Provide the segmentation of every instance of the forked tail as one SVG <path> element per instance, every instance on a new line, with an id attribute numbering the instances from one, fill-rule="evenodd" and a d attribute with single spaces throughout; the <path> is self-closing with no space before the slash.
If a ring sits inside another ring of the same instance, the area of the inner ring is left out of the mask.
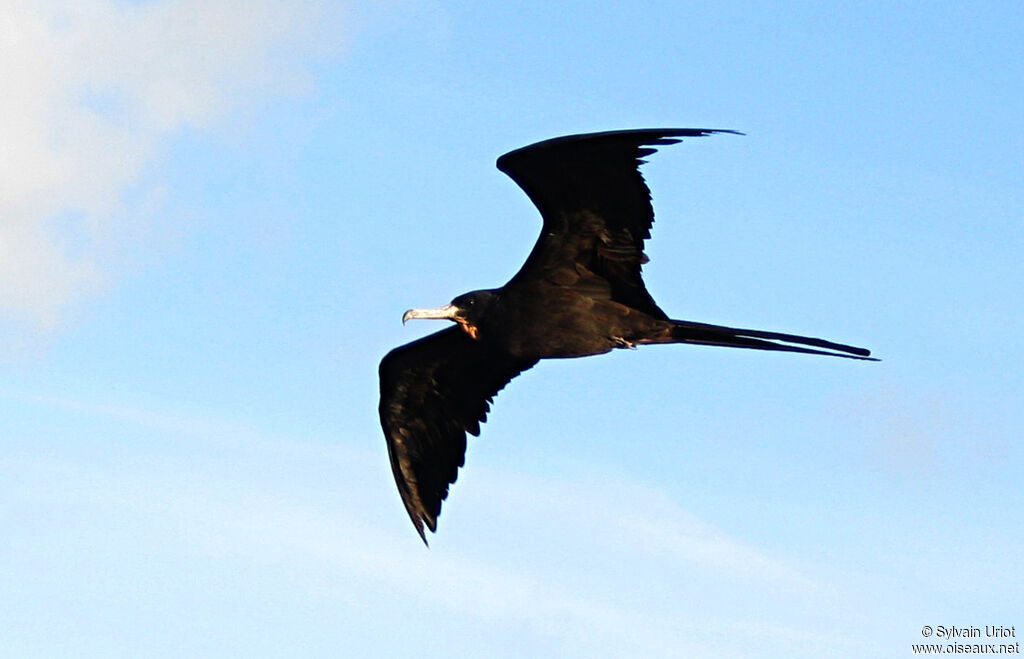
<path id="1" fill-rule="evenodd" d="M 870 356 L 870 350 L 816 338 L 767 331 L 733 328 L 695 322 L 672 320 L 667 335 L 663 337 L 664 342 L 675 342 L 750 349 L 794 352 L 824 355 L 871 361 L 880 361 Z"/>

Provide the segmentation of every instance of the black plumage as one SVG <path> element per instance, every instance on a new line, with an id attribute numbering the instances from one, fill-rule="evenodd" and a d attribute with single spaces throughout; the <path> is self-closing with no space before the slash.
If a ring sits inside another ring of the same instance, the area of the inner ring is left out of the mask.
<path id="1" fill-rule="evenodd" d="M 638 168 L 657 147 L 672 144 L 683 138 L 736 131 L 705 129 L 651 129 L 607 132 L 554 138 L 501 155 L 496 166 L 518 183 L 542 213 L 542 233 L 520 270 L 502 288 L 465 293 L 441 308 L 408 310 L 403 318 L 446 318 L 458 324 L 393 350 L 380 362 L 380 415 L 394 477 L 409 516 L 425 542 L 424 526 L 434 532 L 441 505 L 464 462 L 467 432 L 478 436 L 493 397 L 513 378 L 542 359 L 586 356 L 651 343 L 685 343 L 829 355 L 871 360 L 869 350 L 809 337 L 672 320 L 657 306 L 642 282 L 641 267 L 648 259 L 642 251 L 654 218 L 650 192 Z"/>

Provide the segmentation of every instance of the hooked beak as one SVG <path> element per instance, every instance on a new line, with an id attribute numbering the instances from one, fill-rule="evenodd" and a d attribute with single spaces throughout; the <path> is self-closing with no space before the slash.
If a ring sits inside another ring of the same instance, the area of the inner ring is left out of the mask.
<path id="1" fill-rule="evenodd" d="M 402 319 L 403 325 L 410 319 L 444 319 L 455 320 L 456 316 L 460 309 L 451 303 L 443 306 L 435 308 L 411 309 L 404 313 Z"/>

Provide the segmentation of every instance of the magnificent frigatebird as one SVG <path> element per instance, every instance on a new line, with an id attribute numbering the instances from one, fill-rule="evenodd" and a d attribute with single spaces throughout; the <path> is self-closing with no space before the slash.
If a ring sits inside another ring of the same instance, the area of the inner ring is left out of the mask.
<path id="1" fill-rule="evenodd" d="M 390 351 L 380 363 L 380 417 L 396 484 L 409 516 L 425 543 L 424 525 L 434 533 L 441 505 L 464 462 L 467 432 L 477 437 L 493 397 L 513 378 L 542 359 L 580 357 L 646 344 L 683 343 L 828 355 L 871 360 L 869 350 L 815 338 L 670 319 L 656 304 L 642 282 L 641 267 L 648 260 L 642 249 L 653 222 L 652 196 L 638 168 L 660 146 L 677 143 L 682 138 L 737 131 L 709 129 L 647 129 L 603 132 L 554 138 L 512 151 L 500 157 L 496 165 L 524 190 L 542 214 L 542 233 L 521 268 L 502 288 L 465 293 L 440 308 L 407 310 L 402 318 L 450 319 L 458 324 Z"/>

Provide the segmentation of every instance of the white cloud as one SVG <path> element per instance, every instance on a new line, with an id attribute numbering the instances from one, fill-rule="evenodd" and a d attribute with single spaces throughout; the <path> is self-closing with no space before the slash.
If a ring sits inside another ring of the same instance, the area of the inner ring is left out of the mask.
<path id="1" fill-rule="evenodd" d="M 126 190 L 158 156 L 161 141 L 184 126 L 202 126 L 224 118 L 240 106 L 275 94 L 301 91 L 311 83 L 303 63 L 311 57 L 327 54 L 340 41 L 338 19 L 318 2 L 287 3 L 270 0 L 157 0 L 141 3 L 88 0 L 72 3 L 54 3 L 43 0 L 6 0 L 0 20 L 0 118 L 0 317 L 45 330 L 54 328 L 77 301 L 101 289 L 108 277 L 113 255 L 133 239 L 126 237 L 131 224 L 122 199 Z"/>

